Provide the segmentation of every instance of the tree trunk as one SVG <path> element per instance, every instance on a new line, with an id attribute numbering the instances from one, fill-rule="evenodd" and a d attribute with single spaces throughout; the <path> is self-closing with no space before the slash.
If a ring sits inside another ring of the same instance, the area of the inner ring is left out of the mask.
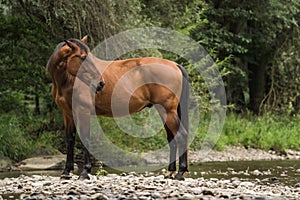
<path id="1" fill-rule="evenodd" d="M 266 78 L 265 74 L 266 70 L 266 64 L 253 64 L 249 63 L 248 65 L 249 69 L 249 92 L 250 98 L 249 109 L 255 113 L 256 114 L 260 114 L 260 106 L 265 94 L 265 90 Z"/>
<path id="2" fill-rule="evenodd" d="M 39 96 L 37 95 L 35 95 L 35 113 L 38 115 L 40 115 L 40 105 Z"/>

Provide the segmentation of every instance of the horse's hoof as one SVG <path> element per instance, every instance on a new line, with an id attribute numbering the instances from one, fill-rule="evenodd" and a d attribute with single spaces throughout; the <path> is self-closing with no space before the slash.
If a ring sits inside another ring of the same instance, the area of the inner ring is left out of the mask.
<path id="1" fill-rule="evenodd" d="M 85 173 L 86 174 L 82 174 L 79 176 L 79 180 L 90 180 L 90 179 L 89 175 Z"/>
<path id="2" fill-rule="evenodd" d="M 73 177 L 69 174 L 63 174 L 59 177 L 62 179 L 67 180 L 69 180 Z"/>
<path id="3" fill-rule="evenodd" d="M 164 174 L 164 178 L 167 179 L 174 179 L 174 174 L 177 172 L 173 171 L 168 171 Z"/>
<path id="4" fill-rule="evenodd" d="M 177 174 L 174 179 L 177 180 L 184 181 L 186 179 L 182 176 L 184 175 L 178 174 Z"/>
<path id="5" fill-rule="evenodd" d="M 88 176 L 79 176 L 79 180 L 83 181 L 84 180 L 90 180 L 90 177 Z"/>
<path id="6" fill-rule="evenodd" d="M 179 171 L 174 178 L 176 180 L 184 181 L 185 180 L 184 176 L 185 172 L 183 172 Z"/>

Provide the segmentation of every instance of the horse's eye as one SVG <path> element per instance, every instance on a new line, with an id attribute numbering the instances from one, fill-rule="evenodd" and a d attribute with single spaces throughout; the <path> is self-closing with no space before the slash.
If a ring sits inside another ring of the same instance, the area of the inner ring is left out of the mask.
<path id="1" fill-rule="evenodd" d="M 85 60 L 87 56 L 81 56 L 81 60 L 84 61 Z"/>

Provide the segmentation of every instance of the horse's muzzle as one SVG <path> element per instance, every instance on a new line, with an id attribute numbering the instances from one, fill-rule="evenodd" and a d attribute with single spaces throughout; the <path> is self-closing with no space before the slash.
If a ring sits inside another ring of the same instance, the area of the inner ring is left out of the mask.
<path id="1" fill-rule="evenodd" d="M 97 94 L 100 90 L 101 91 L 105 84 L 105 82 L 104 81 L 100 81 L 97 85 L 91 84 L 91 86 L 90 86 L 92 91 Z"/>

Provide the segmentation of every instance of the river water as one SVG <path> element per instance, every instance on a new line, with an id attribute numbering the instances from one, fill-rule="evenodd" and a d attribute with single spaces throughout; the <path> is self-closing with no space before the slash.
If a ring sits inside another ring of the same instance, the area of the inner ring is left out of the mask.
<path id="1" fill-rule="evenodd" d="M 190 166 L 191 174 L 192 178 L 193 177 L 216 178 L 221 179 L 229 179 L 235 177 L 245 180 L 260 182 L 263 184 L 267 184 L 278 183 L 289 186 L 294 186 L 300 183 L 300 160 L 276 160 L 274 161 L 250 161 L 228 162 L 217 162 L 198 164 Z"/>
<path id="2" fill-rule="evenodd" d="M 191 164 L 189 168 L 190 170 L 189 176 L 193 178 L 197 178 L 201 177 L 209 179 L 211 178 L 224 179 L 230 179 L 236 177 L 243 180 L 255 181 L 261 182 L 266 184 L 275 183 L 280 183 L 289 186 L 293 186 L 300 183 L 300 160 L 273 160 L 271 161 L 251 161 L 219 162 L 215 162 L 199 163 Z M 10 172 L 0 173 L 0 179 L 7 177 L 17 177 L 22 174 L 30 176 L 31 175 L 39 175 L 60 176 L 61 171 L 30 171 L 26 172 Z M 162 170 L 157 171 L 145 173 L 151 175 L 158 175 L 162 174 Z M 110 173 L 123 173 L 108 168 L 104 168 Z"/>

